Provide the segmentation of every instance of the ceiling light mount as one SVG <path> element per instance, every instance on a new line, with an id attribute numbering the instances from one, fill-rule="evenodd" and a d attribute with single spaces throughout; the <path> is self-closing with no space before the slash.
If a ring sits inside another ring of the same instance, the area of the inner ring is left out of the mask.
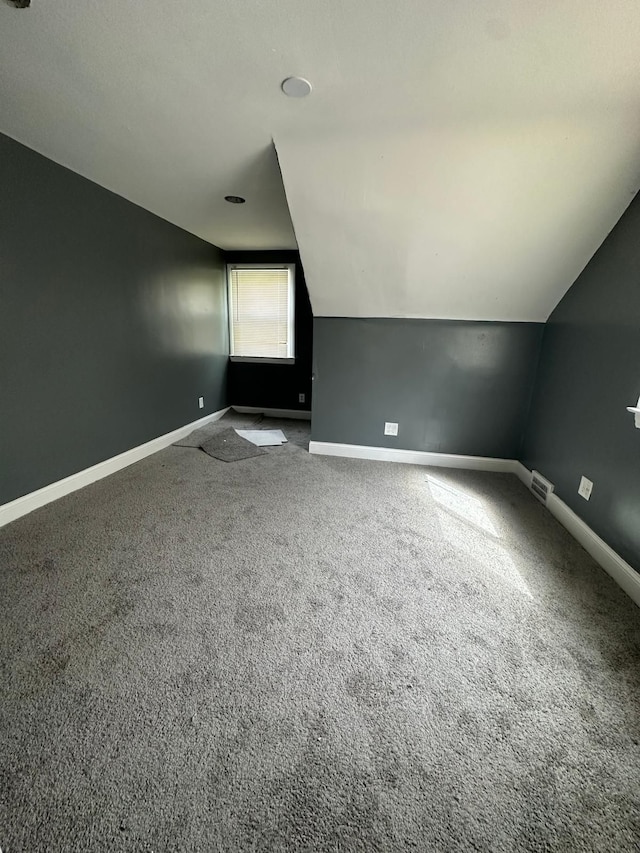
<path id="1" fill-rule="evenodd" d="M 246 199 L 242 197 L 234 195 L 228 195 L 224 197 L 226 202 L 233 204 L 242 204 L 246 203 Z"/>
<path id="2" fill-rule="evenodd" d="M 300 98 L 308 96 L 312 90 L 312 85 L 309 81 L 301 77 L 293 76 L 285 79 L 281 85 L 282 90 L 287 97 Z"/>
<path id="3" fill-rule="evenodd" d="M 22 9 L 30 7 L 31 0 L 7 0 L 8 4 L 15 8 Z"/>

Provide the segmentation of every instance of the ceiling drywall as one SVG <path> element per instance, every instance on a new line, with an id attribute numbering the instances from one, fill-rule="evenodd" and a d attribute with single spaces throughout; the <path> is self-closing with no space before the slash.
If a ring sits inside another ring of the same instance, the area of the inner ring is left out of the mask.
<path id="1" fill-rule="evenodd" d="M 184 5 L 171 0 L 32 0 L 31 8 L 18 11 L 0 1 L 0 129 L 42 153 L 223 248 L 288 248 L 296 245 L 273 144 L 274 139 L 316 315 L 407 316 L 544 320 L 618 219 L 640 184 L 640 4 L 634 0 L 526 0 L 403 0 L 352 0 L 348 3 L 293 0 L 192 0 Z M 288 74 L 302 74 L 315 84 L 311 97 L 287 100 L 278 85 Z M 224 202 L 226 193 L 246 196 L 247 204 L 235 207 Z"/>
<path id="2" fill-rule="evenodd" d="M 473 120 L 416 129 L 308 138 L 275 139 L 314 309 L 320 316 L 413 317 L 489 320 L 545 321 L 625 209 L 638 185 L 638 146 L 640 127 L 636 117 L 591 123 L 571 116 L 519 118 L 486 124 Z"/>

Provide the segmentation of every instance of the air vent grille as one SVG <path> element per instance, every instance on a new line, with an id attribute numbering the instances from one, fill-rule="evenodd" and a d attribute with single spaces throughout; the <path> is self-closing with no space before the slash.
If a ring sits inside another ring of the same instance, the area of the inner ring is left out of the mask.
<path id="1" fill-rule="evenodd" d="M 554 490 L 554 486 L 537 471 L 532 471 L 532 478 L 530 488 L 532 492 L 542 503 L 546 505 L 549 496 Z"/>

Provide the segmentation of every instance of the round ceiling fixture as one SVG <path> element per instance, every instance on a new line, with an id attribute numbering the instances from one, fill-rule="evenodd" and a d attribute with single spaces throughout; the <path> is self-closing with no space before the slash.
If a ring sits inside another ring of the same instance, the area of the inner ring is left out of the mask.
<path id="1" fill-rule="evenodd" d="M 299 98 L 305 97 L 310 94 L 312 90 L 312 86 L 310 82 L 302 77 L 293 76 L 285 79 L 281 85 L 282 90 L 288 97 Z"/>
<path id="2" fill-rule="evenodd" d="M 234 195 L 227 195 L 224 200 L 232 204 L 244 204 L 246 201 L 246 199 L 242 197 Z"/>

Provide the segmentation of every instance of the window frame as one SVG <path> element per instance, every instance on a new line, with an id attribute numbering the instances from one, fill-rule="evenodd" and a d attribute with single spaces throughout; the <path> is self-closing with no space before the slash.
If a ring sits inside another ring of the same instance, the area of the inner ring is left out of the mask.
<path id="1" fill-rule="evenodd" d="M 229 357 L 231 362 L 245 363 L 289 365 L 295 364 L 295 263 L 277 263 L 271 262 L 269 263 L 230 263 L 226 264 L 227 282 L 228 320 L 229 340 Z M 270 270 L 288 270 L 288 286 L 289 290 L 288 309 L 288 328 L 287 357 L 265 357 L 234 355 L 233 318 L 233 306 L 231 280 L 231 271 L 245 269 Z"/>

